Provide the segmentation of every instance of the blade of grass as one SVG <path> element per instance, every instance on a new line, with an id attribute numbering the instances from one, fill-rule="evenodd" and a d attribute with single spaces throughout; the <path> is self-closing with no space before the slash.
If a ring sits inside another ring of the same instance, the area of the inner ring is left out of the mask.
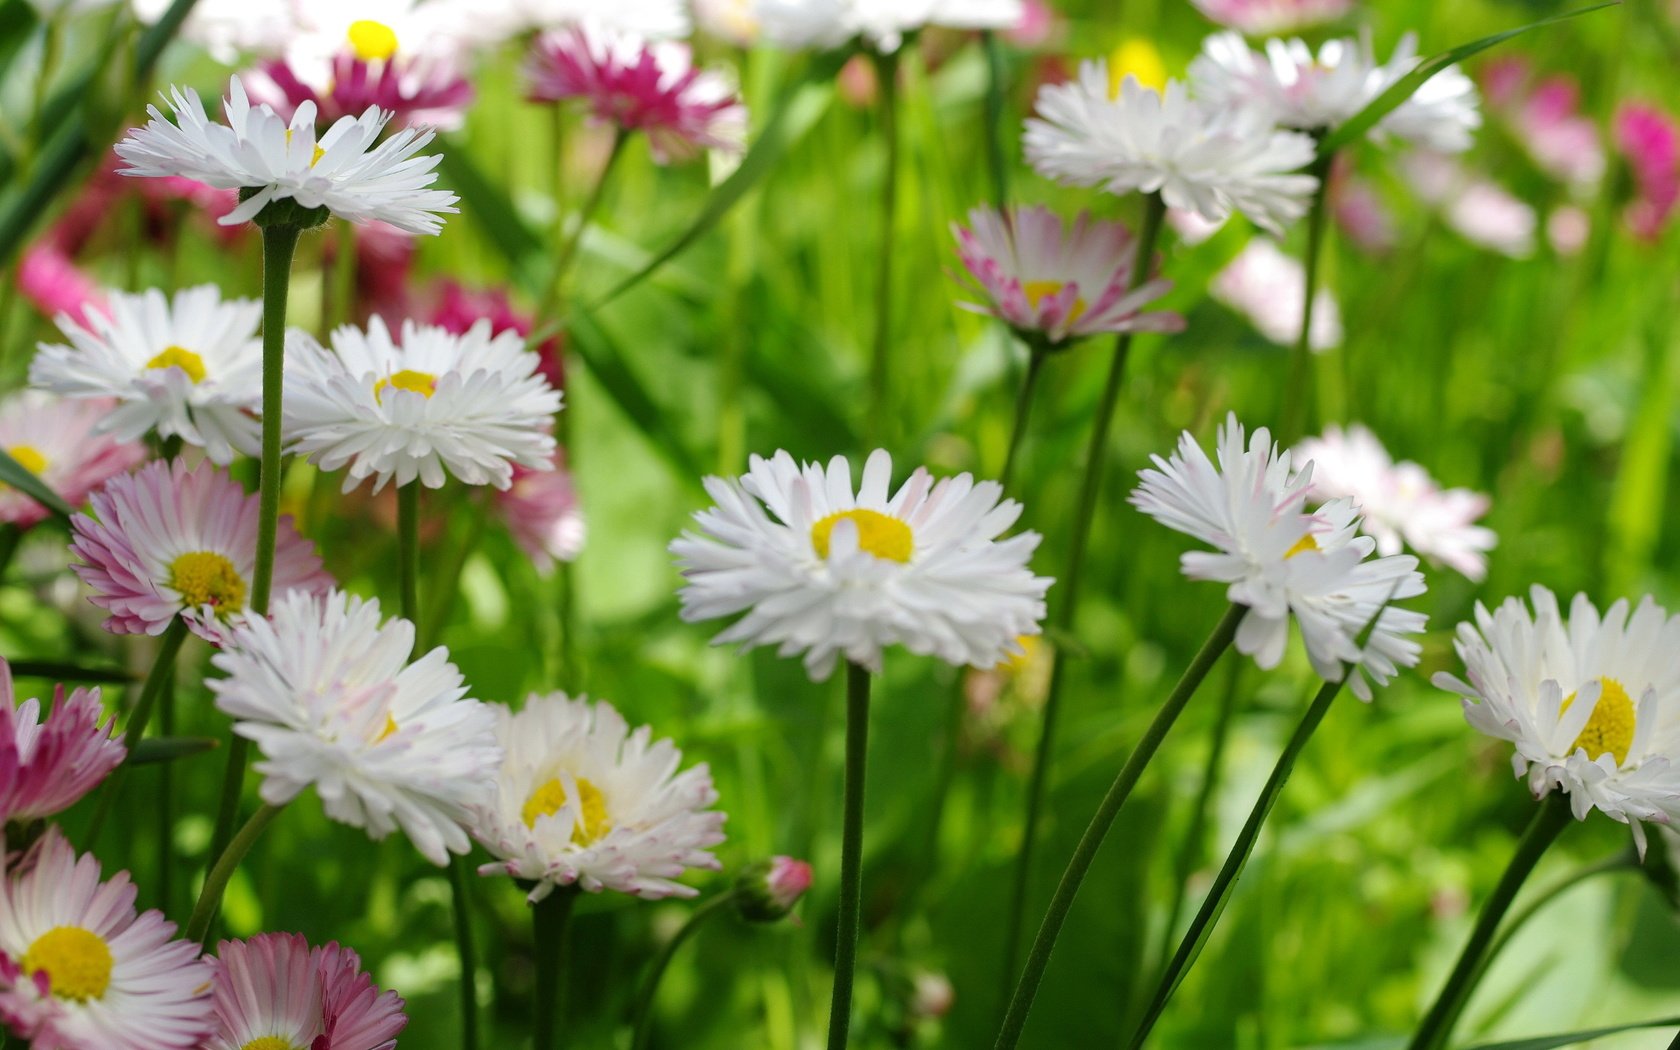
<path id="1" fill-rule="evenodd" d="M 46 485 L 40 477 L 23 466 L 5 449 L 0 448 L 0 482 L 20 491 L 62 519 L 68 519 L 74 511 L 64 499 Z"/>

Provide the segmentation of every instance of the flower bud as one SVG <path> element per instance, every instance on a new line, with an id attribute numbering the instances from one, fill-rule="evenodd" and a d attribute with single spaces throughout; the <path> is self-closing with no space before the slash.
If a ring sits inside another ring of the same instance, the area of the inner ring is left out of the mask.
<path id="1" fill-rule="evenodd" d="M 742 917 L 751 922 L 774 922 L 786 917 L 811 884 L 812 870 L 809 863 L 786 856 L 778 855 L 751 865 L 742 871 L 736 882 L 737 907 Z"/>

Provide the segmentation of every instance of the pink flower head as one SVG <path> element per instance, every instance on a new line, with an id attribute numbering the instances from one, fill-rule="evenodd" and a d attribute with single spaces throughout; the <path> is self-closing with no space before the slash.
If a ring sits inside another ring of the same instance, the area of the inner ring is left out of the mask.
<path id="1" fill-rule="evenodd" d="M 535 470 L 515 464 L 510 488 L 495 493 L 494 499 L 514 540 L 541 572 L 547 573 L 557 561 L 572 561 L 581 552 L 587 532 L 571 473 L 561 464 L 560 453 L 556 452 L 552 470 Z"/>
<path id="2" fill-rule="evenodd" d="M 1212 297 L 1241 314 L 1268 340 L 1284 347 L 1295 344 L 1300 336 L 1306 285 L 1304 266 L 1267 237 L 1255 237 L 1214 277 L 1209 289 Z M 1314 352 L 1324 352 L 1340 345 L 1344 333 L 1338 302 L 1330 289 L 1321 287 L 1315 294 L 1309 345 Z"/>
<path id="3" fill-rule="evenodd" d="M 0 401 L 0 447 L 72 506 L 82 505 L 90 493 L 115 475 L 128 470 L 145 459 L 145 448 L 137 442 L 123 441 L 97 430 L 117 405 L 114 399 L 100 398 L 85 400 L 61 399 L 39 391 L 23 391 Z M 0 485 L 0 522 L 28 527 L 46 518 L 49 512 L 27 495 L 8 486 Z"/>
<path id="4" fill-rule="evenodd" d="M 765 881 L 771 897 L 784 908 L 790 908 L 809 888 L 812 882 L 812 866 L 807 862 L 783 855 L 771 857 L 771 865 Z"/>
<path id="5" fill-rule="evenodd" d="M 443 53 L 404 54 L 385 60 L 365 60 L 348 50 L 334 56 L 315 71 L 307 60 L 271 60 L 243 79 L 252 102 L 268 104 L 282 119 L 289 120 L 304 101 L 316 104 L 318 126 L 328 126 L 345 116 L 355 118 L 375 107 L 391 114 L 395 126 L 431 126 L 445 131 L 458 128 L 475 92 L 451 55 Z"/>
<path id="6" fill-rule="evenodd" d="M 73 569 L 94 592 L 92 601 L 111 613 L 104 625 L 110 632 L 161 634 L 176 614 L 182 615 L 197 635 L 219 643 L 223 627 L 244 618 L 255 571 L 259 500 L 221 470 L 206 462 L 191 470 L 178 459 L 172 463 L 154 462 L 132 475 L 118 475 L 92 496 L 93 515 L 74 516 L 71 551 L 83 561 Z M 272 595 L 277 598 L 293 590 L 322 594 L 332 586 L 312 545 L 296 532 L 289 517 L 281 517 L 274 561 Z"/>
<path id="7" fill-rule="evenodd" d="M 1055 28 L 1055 14 L 1047 0 L 1023 0 L 1020 19 L 1004 33 L 1011 44 L 1022 49 L 1033 49 L 1043 46 L 1049 42 Z"/>
<path id="8" fill-rule="evenodd" d="M 812 866 L 807 862 L 783 855 L 777 855 L 749 866 L 740 873 L 735 884 L 737 912 L 750 922 L 775 922 L 787 916 L 812 884 Z"/>
<path id="9" fill-rule="evenodd" d="M 1192 0 L 1193 4 L 1204 16 L 1221 25 L 1236 29 L 1250 36 L 1283 35 L 1341 18 L 1353 7 L 1353 0 Z"/>
<path id="10" fill-rule="evenodd" d="M 355 952 L 334 942 L 312 949 L 302 935 L 269 933 L 243 941 L 221 941 L 214 967 L 213 990 L 216 1033 L 203 1044 L 204 1050 L 242 1050 L 265 1038 L 277 1038 L 283 1046 L 320 1050 L 394 1050 L 397 1036 L 407 1024 L 403 1000 L 393 991 L 380 992 Z"/>
<path id="11" fill-rule="evenodd" d="M 706 148 L 740 152 L 745 141 L 746 113 L 732 86 L 719 74 L 694 68 L 689 47 L 676 42 L 651 42 L 588 22 L 543 34 L 534 45 L 527 66 L 531 101 L 555 102 L 573 98 L 584 99 L 597 120 L 625 131 L 646 131 L 655 161 L 662 163 L 690 157 Z"/>
<path id="12" fill-rule="evenodd" d="M 51 713 L 42 720 L 41 703 L 34 697 L 16 704 L 9 663 L 0 658 L 0 826 L 13 821 L 30 821 L 64 811 L 89 792 L 123 761 L 126 752 L 122 741 L 113 738 L 114 720 L 104 722 L 99 690 L 77 689 L 66 697 L 62 686 L 56 687 Z"/>
<path id="13" fill-rule="evenodd" d="M 1503 117 L 1521 145 L 1545 174 L 1583 191 L 1597 184 L 1604 173 L 1605 158 L 1597 125 L 1580 111 L 1578 83 L 1570 76 L 1559 74 L 1531 83 L 1531 66 L 1518 55 L 1490 64 L 1481 77 L 1492 109 Z"/>
<path id="14" fill-rule="evenodd" d="M 1656 240 L 1680 199 L 1680 128 L 1672 117 L 1655 107 L 1638 103 L 1624 103 L 1614 117 L 1613 134 L 1617 147 L 1627 159 L 1636 187 L 1636 198 L 1627 208 L 1626 219 L 1636 235 L 1648 240 Z"/>
<path id="15" fill-rule="evenodd" d="M 90 311 L 107 312 L 103 297 L 95 281 L 75 265 L 74 261 L 51 240 L 45 239 L 28 247 L 19 260 L 15 279 L 18 290 L 43 315 L 50 318 L 66 313 L 79 324 L 88 325 Z"/>
<path id="16" fill-rule="evenodd" d="M 983 206 L 970 211 L 968 228 L 953 225 L 962 261 L 972 281 L 962 281 L 967 290 L 982 297 L 985 302 L 960 304 L 964 309 L 989 314 L 1006 322 L 1029 344 L 1059 344 L 1096 333 L 1138 331 L 1173 332 L 1183 330 L 1183 318 L 1171 312 L 1143 313 L 1141 308 L 1170 291 L 1172 282 L 1156 277 L 1129 291 L 1137 242 L 1126 226 L 1081 216 L 1069 228 L 1048 208 L 1034 206 L 1001 211 Z"/>
<path id="17" fill-rule="evenodd" d="M 479 319 L 488 319 L 493 337 L 510 330 L 529 338 L 533 327 L 532 319 L 514 308 L 505 289 L 471 290 L 454 280 L 444 279 L 435 291 L 436 305 L 427 322 L 440 327 L 453 334 L 464 335 Z M 555 390 L 565 390 L 565 377 L 561 338 L 557 333 L 535 348 L 540 358 L 539 372 Z"/>

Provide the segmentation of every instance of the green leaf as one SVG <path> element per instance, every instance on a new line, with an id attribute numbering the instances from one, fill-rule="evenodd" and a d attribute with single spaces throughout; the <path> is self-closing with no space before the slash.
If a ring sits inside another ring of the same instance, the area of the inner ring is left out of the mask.
<path id="1" fill-rule="evenodd" d="M 127 761 L 129 765 L 142 765 L 172 762 L 210 751 L 219 747 L 219 740 L 207 737 L 147 737 L 138 742 L 128 756 Z"/>
<path id="2" fill-rule="evenodd" d="M 3 0 L 0 4 L 0 71 L 8 70 L 12 62 L 29 38 L 38 23 L 38 19 L 32 6 L 24 0 Z"/>
<path id="3" fill-rule="evenodd" d="M 38 476 L 20 464 L 7 450 L 0 448 L 0 483 L 13 487 L 36 501 L 53 513 L 66 520 L 74 510 L 55 492 L 48 487 Z"/>
<path id="4" fill-rule="evenodd" d="M 1382 119 L 1409 99 L 1424 83 L 1446 68 L 1480 52 L 1535 29 L 1608 7 L 1620 5 L 1621 0 L 1608 0 L 1600 3 L 1566 12 L 1458 46 L 1424 61 L 1378 96 L 1363 109 L 1323 138 L 1319 146 L 1319 156 L 1324 157 L 1362 137 Z"/>
<path id="5" fill-rule="evenodd" d="M 586 309 L 577 308 L 571 316 L 567 350 L 576 355 L 622 410 L 641 430 L 680 476 L 698 483 L 705 471 L 671 425 L 671 413 L 659 406 L 636 375 L 629 368 L 620 349 Z"/>
<path id="6" fill-rule="evenodd" d="M 84 682 L 104 684 L 131 684 L 139 680 L 137 676 L 117 667 L 89 667 L 66 662 L 35 660 L 17 660 L 8 662 L 13 677 L 26 677 L 47 679 L 57 682 Z"/>
<path id="7" fill-rule="evenodd" d="M 521 218 L 508 195 L 490 181 L 465 148 L 454 142 L 445 140 L 440 142 L 441 170 L 452 191 L 458 194 L 476 221 L 481 224 L 491 244 L 503 254 L 517 283 L 527 293 L 540 298 L 544 285 L 542 261 L 545 247 L 543 241 Z"/>
<path id="8" fill-rule="evenodd" d="M 1680 1016 L 1676 1016 L 1555 1035 L 1534 1037 L 1502 1042 L 1477 1044 L 1469 1050 L 1554 1050 L 1558 1048 L 1571 1046 L 1594 1039 L 1629 1031 L 1680 1026 Z"/>

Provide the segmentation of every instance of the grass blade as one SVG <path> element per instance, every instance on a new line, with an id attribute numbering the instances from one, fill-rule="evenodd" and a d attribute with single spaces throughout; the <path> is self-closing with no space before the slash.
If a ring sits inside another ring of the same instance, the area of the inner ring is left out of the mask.
<path id="1" fill-rule="evenodd" d="M 20 464 L 7 450 L 0 448 L 0 483 L 11 486 L 34 500 L 62 519 L 68 519 L 73 512 L 72 508 L 38 476 Z"/>
<path id="2" fill-rule="evenodd" d="M 1591 1040 L 1630 1031 L 1669 1027 L 1680 1025 L 1680 1016 L 1675 1016 L 1548 1036 L 1532 1037 L 1502 1042 L 1477 1044 L 1468 1050 L 1554 1050 L 1579 1044 Z"/>

